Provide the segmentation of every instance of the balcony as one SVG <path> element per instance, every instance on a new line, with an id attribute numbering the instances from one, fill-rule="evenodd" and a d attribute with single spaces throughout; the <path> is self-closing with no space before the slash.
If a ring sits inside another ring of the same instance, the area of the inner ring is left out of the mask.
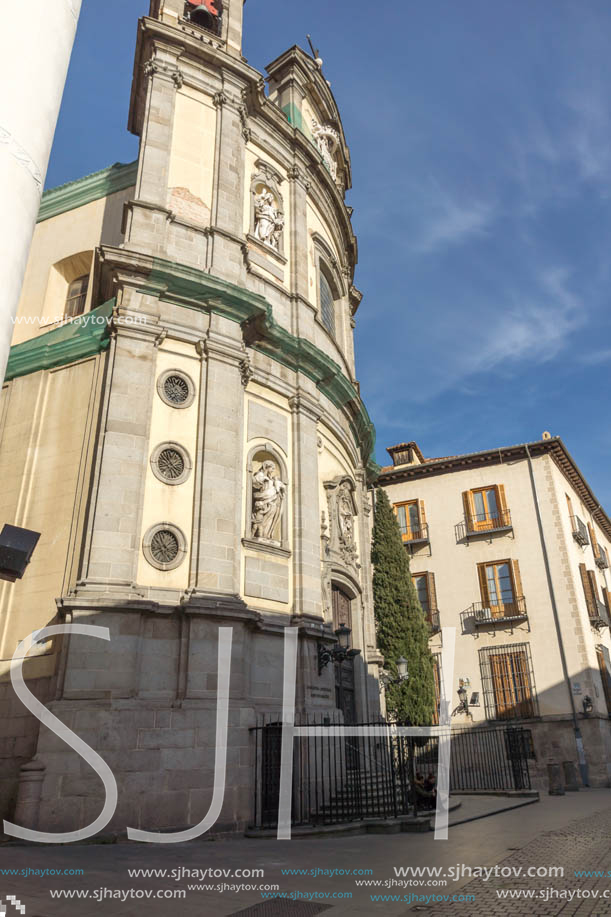
<path id="1" fill-rule="evenodd" d="M 607 569 L 609 566 L 606 553 L 602 547 L 598 544 L 598 553 L 595 558 L 595 562 L 597 566 L 601 569 Z"/>
<path id="2" fill-rule="evenodd" d="M 509 510 L 499 511 L 494 515 L 487 514 L 466 516 L 463 520 L 455 526 L 456 542 L 466 541 L 479 536 L 489 537 L 494 534 L 507 533 L 513 531 L 513 527 L 511 518 L 511 514 Z"/>
<path id="3" fill-rule="evenodd" d="M 440 620 L 439 611 L 436 609 L 433 610 L 425 611 L 425 616 L 428 624 L 429 624 L 432 634 L 440 633 Z"/>
<path id="4" fill-rule="evenodd" d="M 409 547 L 416 546 L 421 546 L 430 543 L 428 524 L 422 523 L 417 526 L 404 526 L 399 523 L 403 543 Z"/>
<path id="5" fill-rule="evenodd" d="M 511 603 L 506 603 L 502 606 L 488 606 L 481 602 L 473 603 L 461 616 L 463 620 L 463 630 L 468 620 L 475 629 L 482 627 L 510 626 L 529 620 L 524 596 L 519 596 Z"/>
<path id="6" fill-rule="evenodd" d="M 572 533 L 575 540 L 581 547 L 586 546 L 590 541 L 587 526 L 577 515 L 571 516 Z"/>
<path id="7" fill-rule="evenodd" d="M 608 609 L 605 604 L 594 598 L 594 602 L 588 602 L 588 611 L 591 625 L 599 629 L 602 627 L 611 627 L 611 621 Z"/>

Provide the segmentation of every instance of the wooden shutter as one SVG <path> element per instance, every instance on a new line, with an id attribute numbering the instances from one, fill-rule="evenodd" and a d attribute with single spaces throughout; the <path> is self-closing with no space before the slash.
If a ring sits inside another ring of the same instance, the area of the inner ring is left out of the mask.
<path id="1" fill-rule="evenodd" d="M 607 709 L 608 715 L 611 716 L 611 662 L 608 651 L 600 645 L 596 650 L 597 657 L 603 688 Z"/>
<path id="2" fill-rule="evenodd" d="M 567 505 L 569 513 L 569 514 L 572 518 L 574 515 L 571 498 L 570 498 L 568 494 L 566 494 Z"/>
<path id="3" fill-rule="evenodd" d="M 434 573 L 430 572 L 426 573 L 427 581 L 427 586 L 429 601 L 429 607 L 431 612 L 438 610 L 437 602 L 437 598 Z"/>
<path id="4" fill-rule="evenodd" d="M 489 607 L 490 604 L 490 600 L 488 588 L 486 570 L 486 564 L 478 564 L 477 566 L 481 599 L 484 607 Z"/>
<path id="5" fill-rule="evenodd" d="M 508 660 L 505 655 L 494 654 L 490 657 L 490 661 L 494 696 L 496 711 L 496 718 L 503 719 L 507 717 L 511 709 L 511 697 L 508 693 L 509 689 L 509 683 L 507 667 Z"/>
<path id="6" fill-rule="evenodd" d="M 435 689 L 435 708 L 432 719 L 432 725 L 438 725 L 439 721 L 439 716 L 440 700 L 441 696 L 440 691 L 440 669 L 439 658 L 436 654 L 433 658 L 434 691 Z"/>
<path id="7" fill-rule="evenodd" d="M 509 520 L 505 489 L 504 485 L 496 485 L 497 499 L 498 508 L 501 516 L 500 524 L 504 526 L 509 524 L 510 520 Z"/>
<path id="8" fill-rule="evenodd" d="M 419 505 L 420 537 L 426 537 L 426 515 L 424 501 L 420 500 Z"/>
<path id="9" fill-rule="evenodd" d="M 611 616 L 611 596 L 608 589 L 606 587 L 602 587 L 603 600 L 608 612 Z"/>
<path id="10" fill-rule="evenodd" d="M 514 673 L 517 684 L 514 688 L 516 696 L 516 703 L 517 711 L 520 716 L 529 717 L 533 715 L 533 709 L 527 659 L 524 651 L 517 651 L 512 654 L 512 660 L 514 668 Z"/>
<path id="11" fill-rule="evenodd" d="M 512 570 L 514 597 L 514 614 L 520 614 L 524 609 L 524 604 L 521 600 L 524 595 L 518 559 L 511 562 Z"/>
<path id="12" fill-rule="evenodd" d="M 595 604 L 599 599 L 598 584 L 596 579 L 596 575 L 595 571 L 587 571 L 587 574 L 590 581 L 591 586 L 591 590 L 594 598 L 596 600 Z"/>
<path id="13" fill-rule="evenodd" d="M 585 564 L 581 563 L 579 566 L 588 613 L 593 616 L 595 612 L 595 607 L 594 595 L 592 591 L 591 581 Z"/>
<path id="14" fill-rule="evenodd" d="M 599 558 L 600 554 L 597 539 L 593 527 L 589 521 L 587 524 L 591 543 L 595 559 Z"/>
<path id="15" fill-rule="evenodd" d="M 472 491 L 465 491 L 462 495 L 465 520 L 467 531 L 473 531 L 475 512 Z"/>

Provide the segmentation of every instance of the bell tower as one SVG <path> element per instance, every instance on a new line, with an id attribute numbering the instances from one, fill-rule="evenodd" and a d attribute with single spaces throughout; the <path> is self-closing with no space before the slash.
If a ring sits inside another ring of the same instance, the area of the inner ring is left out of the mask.
<path id="1" fill-rule="evenodd" d="M 243 8 L 245 0 L 152 0 L 150 16 L 172 25 L 182 24 L 186 29 L 191 25 L 220 40 L 225 51 L 237 57 L 241 57 Z"/>

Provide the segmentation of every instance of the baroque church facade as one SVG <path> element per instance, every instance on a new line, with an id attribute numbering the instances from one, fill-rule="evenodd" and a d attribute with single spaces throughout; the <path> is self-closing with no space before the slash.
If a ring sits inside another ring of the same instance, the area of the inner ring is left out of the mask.
<path id="1" fill-rule="evenodd" d="M 33 244 L 2 401 L 0 451 L 4 517 L 42 534 L 24 580 L 2 586 L 0 698 L 4 711 L 0 768 L 2 814 L 39 831 L 73 831 L 96 819 L 105 798 L 102 782 L 85 761 L 20 705 L 10 686 L 9 663 L 21 639 L 50 623 L 92 624 L 110 629 L 109 643 L 75 634 L 37 643 L 23 664 L 28 689 L 108 763 L 117 779 L 120 800 L 110 828 L 156 830 L 199 823 L 212 799 L 217 709 L 219 628 L 232 627 L 226 791 L 216 831 L 240 831 L 251 822 L 255 788 L 253 728 L 281 712 L 285 628 L 299 628 L 296 713 L 367 723 L 380 713 L 369 551 L 373 431 L 355 379 L 353 330 L 361 296 L 353 284 L 357 247 L 345 194 L 351 183 L 350 158 L 338 109 L 318 62 L 295 46 L 268 65 L 266 81 L 241 55 L 243 0 L 196 6 L 183 0 L 152 0 L 150 14 L 139 23 L 128 127 L 141 139 L 137 163 L 112 168 L 45 193 Z M 341 667 L 318 663 L 343 624 L 358 655 Z"/>

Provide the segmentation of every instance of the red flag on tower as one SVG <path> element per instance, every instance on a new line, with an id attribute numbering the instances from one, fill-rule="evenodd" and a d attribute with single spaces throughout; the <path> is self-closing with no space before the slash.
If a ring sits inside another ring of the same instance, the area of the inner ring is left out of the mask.
<path id="1" fill-rule="evenodd" d="M 190 4 L 196 7 L 204 7 L 211 15 L 216 16 L 220 16 L 220 11 L 217 7 L 218 0 L 187 0 Z"/>

